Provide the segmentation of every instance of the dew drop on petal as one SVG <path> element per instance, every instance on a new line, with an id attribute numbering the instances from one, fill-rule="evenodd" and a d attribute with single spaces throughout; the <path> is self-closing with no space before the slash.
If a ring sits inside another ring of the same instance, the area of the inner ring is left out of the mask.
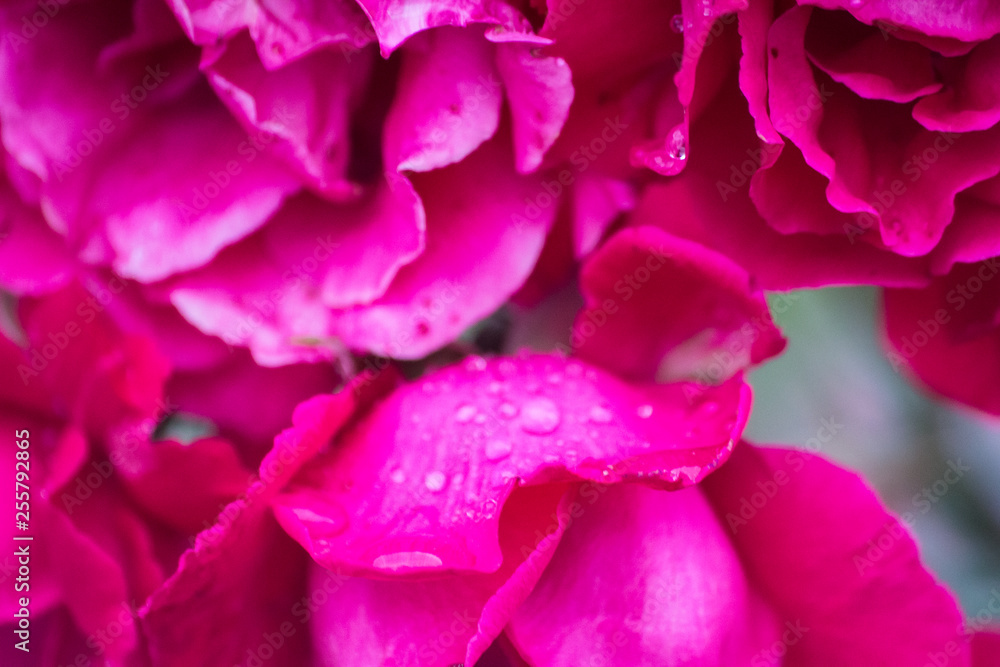
<path id="1" fill-rule="evenodd" d="M 417 568 L 422 568 L 441 567 L 444 563 L 438 556 L 429 553 L 416 551 L 407 551 L 381 555 L 374 559 L 373 563 L 373 567 L 381 570 L 394 571 Z"/>
<path id="2" fill-rule="evenodd" d="M 636 411 L 638 416 L 643 419 L 647 419 L 652 415 L 653 411 L 652 405 L 648 404 L 643 404 L 638 407 Z"/>
<path id="3" fill-rule="evenodd" d="M 466 423 L 472 420 L 477 411 L 474 405 L 464 404 L 457 408 L 455 415 L 455 420 L 460 423 Z"/>
<path id="4" fill-rule="evenodd" d="M 599 406 L 593 406 L 590 410 L 588 416 L 591 422 L 602 424 L 608 423 L 612 420 L 613 416 L 609 409 Z"/>
<path id="5" fill-rule="evenodd" d="M 684 20 L 683 15 L 677 14 L 672 17 L 671 22 L 671 28 L 674 32 L 679 34 L 684 32 Z"/>
<path id="6" fill-rule="evenodd" d="M 521 412 L 521 427 L 525 432 L 537 435 L 546 435 L 551 433 L 558 427 L 561 415 L 558 408 L 552 400 L 542 397 L 529 400 L 523 406 Z"/>
<path id="7" fill-rule="evenodd" d="M 431 471 L 425 477 L 425 485 L 431 492 L 439 492 L 444 489 L 446 481 L 445 475 L 439 471 Z"/>
<path id="8" fill-rule="evenodd" d="M 397 484 L 401 484 L 405 482 L 406 478 L 405 472 L 401 469 L 396 469 L 391 472 L 390 478 L 392 482 Z"/>
<path id="9" fill-rule="evenodd" d="M 509 402 L 505 402 L 499 406 L 499 411 L 502 416 L 506 418 L 512 418 L 517 415 L 518 411 L 517 407 Z"/>
<path id="10" fill-rule="evenodd" d="M 679 160 L 685 160 L 687 156 L 686 138 L 682 128 L 678 125 L 671 133 L 667 143 L 667 153 L 672 159 Z"/>
<path id="11" fill-rule="evenodd" d="M 488 460 L 493 461 L 499 460 L 509 455 L 513 449 L 509 442 L 502 440 L 490 440 L 485 447 L 485 455 Z"/>

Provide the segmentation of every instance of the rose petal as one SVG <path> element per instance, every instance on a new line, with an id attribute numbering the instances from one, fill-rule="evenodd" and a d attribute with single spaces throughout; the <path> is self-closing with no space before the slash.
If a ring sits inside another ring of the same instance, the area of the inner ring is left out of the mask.
<path id="1" fill-rule="evenodd" d="M 570 514 L 559 504 L 566 490 L 562 484 L 514 490 L 504 509 L 500 521 L 500 542 L 504 557 L 502 566 L 496 573 L 455 575 L 446 580 L 406 581 L 342 577 L 318 568 L 314 569 L 312 589 L 328 591 L 333 603 L 320 607 L 314 620 L 314 641 L 319 655 L 330 664 L 391 664 L 397 666 L 458 663 L 472 665 L 502 631 L 513 613 L 528 595 L 552 556 Z M 339 579 L 331 586 L 331 578 Z"/>
<path id="2" fill-rule="evenodd" d="M 790 626 L 799 629 L 796 643 L 786 642 L 785 667 L 851 664 L 926 664 L 929 654 L 952 646 L 956 664 L 967 664 L 967 649 L 960 641 L 962 618 L 954 599 L 921 564 L 914 542 L 899 521 L 887 513 L 874 494 L 857 476 L 838 468 L 816 456 L 804 452 L 754 447 L 741 443 L 728 463 L 701 484 L 719 519 L 729 528 L 730 538 L 740 555 L 750 581 Z"/>
<path id="3" fill-rule="evenodd" d="M 555 57 L 544 57 L 528 44 L 502 44 L 497 47 L 496 63 L 505 88 L 512 115 L 512 127 L 515 150 L 516 167 L 520 173 L 530 173 L 539 167 L 546 152 L 557 139 L 568 115 L 574 92 L 571 72 L 565 60 Z"/>
<path id="4" fill-rule="evenodd" d="M 752 288 L 747 273 L 723 255 L 692 242 L 677 238 L 651 226 L 623 230 L 610 239 L 591 257 L 581 270 L 581 288 L 587 304 L 576 320 L 573 337 L 578 355 L 632 380 L 650 381 L 655 378 L 690 379 L 692 375 L 705 382 L 710 368 L 713 382 L 721 381 L 780 352 L 786 343 L 772 320 L 762 293 Z M 713 369 L 711 364 L 722 364 L 722 369 Z"/>
<path id="5" fill-rule="evenodd" d="M 402 50 L 403 58 L 397 91 L 385 123 L 383 145 L 385 163 L 402 171 L 428 171 L 461 161 L 495 133 L 498 127 L 502 94 L 501 85 L 493 59 L 494 47 L 475 30 L 441 29 L 422 33 L 409 40 Z"/>
<path id="6" fill-rule="evenodd" d="M 643 476 L 670 487 L 694 483 L 725 458 L 730 439 L 742 431 L 749 395 L 739 378 L 717 388 L 680 384 L 634 388 L 605 373 L 559 357 L 537 356 L 487 361 L 475 357 L 400 388 L 361 419 L 341 440 L 311 463 L 279 500 L 278 521 L 326 568 L 354 574 L 433 572 L 445 569 L 491 572 L 500 567 L 500 548 L 496 541 L 498 515 L 516 480 L 528 485 L 580 478 L 607 482 Z"/>
<path id="7" fill-rule="evenodd" d="M 600 655 L 606 665 L 693 665 L 716 666 L 761 663 L 762 650 L 776 639 L 781 630 L 773 612 L 760 600 L 743 571 L 739 557 L 702 494 L 696 489 L 667 493 L 636 484 L 592 489 L 577 499 L 578 517 L 568 528 L 544 576 L 510 622 L 509 637 L 530 663 L 564 667 L 579 665 Z"/>
<path id="8" fill-rule="evenodd" d="M 859 3 L 855 0 L 803 0 L 802 4 L 807 4 L 831 10 L 846 10 L 859 20 L 870 25 L 877 21 L 890 26 L 900 26 L 933 36 L 942 36 L 967 41 L 987 39 L 1000 32 L 1000 8 L 989 0 L 974 0 L 958 3 L 934 0 L 917 5 L 907 0 L 871 0 Z"/>
<path id="9" fill-rule="evenodd" d="M 996 83 L 1000 75 L 1000 39 L 994 38 L 978 46 L 958 62 L 949 62 L 942 66 L 945 86 L 941 92 L 921 99 L 913 108 L 913 118 L 929 130 L 944 132 L 967 132 L 990 129 L 1000 120 L 1000 84 Z"/>

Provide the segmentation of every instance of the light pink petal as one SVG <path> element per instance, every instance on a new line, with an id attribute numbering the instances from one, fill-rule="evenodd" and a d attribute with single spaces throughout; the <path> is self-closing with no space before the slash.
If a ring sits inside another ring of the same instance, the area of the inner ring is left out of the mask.
<path id="1" fill-rule="evenodd" d="M 729 462 L 700 485 L 737 550 L 751 582 L 785 621 L 794 641 L 786 641 L 785 667 L 822 667 L 847 664 L 925 665 L 930 654 L 953 646 L 957 650 L 949 664 L 968 665 L 967 647 L 960 641 L 963 621 L 955 600 L 921 564 L 916 547 L 906 528 L 885 510 L 873 492 L 858 476 L 841 469 L 816 456 L 800 451 L 753 447 L 741 443 Z"/>
<path id="2" fill-rule="evenodd" d="M 175 280 L 169 298 L 182 314 L 202 331 L 222 338 L 228 345 L 249 347 L 257 362 L 269 366 L 334 358 L 345 351 L 327 346 L 327 341 L 342 334 L 330 309 L 362 306 L 383 295 L 399 269 L 422 251 L 424 243 L 424 209 L 408 180 L 397 176 L 372 188 L 361 200 L 350 204 L 333 204 L 308 193 L 288 200 L 263 231 L 224 252 L 206 268 Z"/>
<path id="3" fill-rule="evenodd" d="M 701 492 L 696 489 L 667 493 L 637 484 L 594 488 L 576 498 L 577 516 L 565 533 L 554 558 L 531 595 L 515 613 L 508 634 L 530 664 L 569 667 L 586 663 L 599 655 L 605 665 L 647 665 L 717 667 L 748 664 L 776 664 L 766 659 L 764 651 L 780 636 L 780 622 L 754 590 L 740 564 L 740 558 Z"/>
<path id="4" fill-rule="evenodd" d="M 86 196 L 78 203 L 60 192 L 55 206 L 64 220 L 78 219 L 84 228 L 102 225 L 114 255 L 113 264 L 118 274 L 148 283 L 205 264 L 224 247 L 258 229 L 280 205 L 283 198 L 299 188 L 294 178 L 261 152 L 270 139 L 264 134 L 246 135 L 207 91 L 200 91 L 174 107 L 152 114 L 141 128 L 140 138 L 102 156 L 101 168 L 89 173 L 75 171 L 67 178 L 75 180 L 67 189 L 84 185 L 78 179 L 90 178 Z"/>
<path id="5" fill-rule="evenodd" d="M 996 381 L 1000 368 L 1000 282 L 996 279 L 1000 269 L 1000 258 L 995 257 L 979 263 L 955 265 L 949 274 L 937 278 L 923 290 L 886 289 L 884 299 L 884 325 L 888 358 L 894 369 L 907 373 L 938 394 L 994 415 L 1000 415 L 1000 386 Z"/>
<path id="6" fill-rule="evenodd" d="M 566 62 L 560 58 L 543 56 L 536 48 L 526 44 L 502 44 L 497 47 L 496 60 L 511 111 L 515 149 L 516 165 L 519 172 L 528 173 L 538 168 L 544 155 L 559 135 L 568 115 L 574 92 L 571 72 Z"/>
<path id="7" fill-rule="evenodd" d="M 335 45 L 342 54 L 349 57 L 375 38 L 362 12 L 352 0 L 311 0 L 289 3 L 273 0 L 254 1 L 248 0 L 168 0 L 187 35 L 197 44 L 207 46 L 232 37 L 246 27 L 256 46 L 261 60 L 268 70 L 277 69 L 298 58 L 326 46 Z"/>
<path id="8" fill-rule="evenodd" d="M 855 0 L 804 0 L 802 4 L 808 4 L 832 10 L 845 10 L 861 21 L 870 25 L 877 21 L 890 26 L 899 26 L 934 36 L 951 37 L 959 40 L 972 41 L 987 39 L 1000 32 L 1000 8 L 989 0 L 973 0 L 957 3 L 946 0 L 933 0 L 916 4 L 907 0 L 872 0 L 859 3 Z"/>
<path id="9" fill-rule="evenodd" d="M 402 171 L 428 171 L 459 162 L 496 133 L 503 93 L 501 83 L 493 58 L 494 47 L 475 29 L 440 29 L 422 33 L 410 39 L 401 51 L 402 62 L 397 91 L 385 123 L 383 146 L 385 165 Z"/>
<path id="10" fill-rule="evenodd" d="M 725 458 L 731 438 L 742 430 L 750 395 L 739 378 L 717 388 L 686 384 L 632 387 L 604 372 L 553 355 L 485 361 L 475 357 L 400 388 L 361 419 L 343 438 L 309 465 L 279 500 L 278 520 L 327 569 L 344 568 L 347 573 L 379 575 L 455 570 L 493 572 L 501 565 L 497 528 L 502 505 L 518 481 L 525 485 L 580 479 L 610 482 L 642 476 L 657 484 L 674 487 L 695 483 Z"/>
<path id="11" fill-rule="evenodd" d="M 248 35 L 243 33 L 217 47 L 207 48 L 201 65 L 215 91 L 251 136 L 270 132 L 267 150 L 279 156 L 304 175 L 308 182 L 319 191 L 343 198 L 353 188 L 347 181 L 347 170 L 351 149 L 349 138 L 350 115 L 358 105 L 371 71 L 371 58 L 359 56 L 349 63 L 341 55 L 325 50 L 292 62 L 276 71 L 265 70 Z"/>
<path id="12" fill-rule="evenodd" d="M 990 129 L 1000 120 L 1000 38 L 993 38 L 975 48 L 958 62 L 948 62 L 940 67 L 944 72 L 945 89 L 921 100 L 913 107 L 913 118 L 929 130 L 944 132 L 967 132 Z"/>
<path id="13" fill-rule="evenodd" d="M 878 28 L 864 25 L 844 13 L 815 12 L 812 16 L 805 38 L 806 49 L 811 62 L 829 75 L 834 81 L 843 84 L 860 97 L 906 103 L 940 90 L 943 85 L 937 78 L 930 50 L 916 43 L 900 40 L 884 34 Z"/>
<path id="14" fill-rule="evenodd" d="M 780 352 L 786 343 L 771 318 L 762 292 L 752 287 L 747 272 L 721 253 L 666 233 L 653 226 L 625 229 L 610 239 L 588 260 L 581 271 L 581 289 L 587 303 L 575 321 L 572 340 L 576 351 L 582 358 L 636 381 L 695 379 L 707 383 L 717 383 Z"/>
<path id="15" fill-rule="evenodd" d="M 462 574 L 443 579 L 422 581 L 386 580 L 347 577 L 315 567 L 312 576 L 313 595 L 329 594 L 331 602 L 319 608 L 312 622 L 315 651 L 327 664 L 390 664 L 399 667 L 433 664 L 473 664 L 503 629 L 518 606 L 523 602 L 544 570 L 556 548 L 566 522 L 571 520 L 566 503 L 559 503 L 566 490 L 564 485 L 548 485 L 514 490 L 500 518 L 500 541 L 505 561 L 495 574 Z"/>
<path id="16" fill-rule="evenodd" d="M 512 6 L 502 2 L 492 2 L 481 0 L 421 0 L 414 2 L 407 0 L 357 0 L 369 19 L 380 44 L 382 56 L 386 58 L 401 44 L 413 35 L 430 28 L 449 26 L 461 27 L 473 23 L 490 24 L 500 40 L 511 38 L 520 39 L 530 39 L 534 31 L 527 19 Z"/>
<path id="17" fill-rule="evenodd" d="M 467 327 L 497 309 L 518 289 L 533 269 L 556 213 L 551 196 L 545 208 L 532 210 L 525 203 L 540 196 L 540 177 L 519 177 L 512 168 L 508 135 L 499 135 L 457 165 L 412 177 L 427 215 L 427 244 L 421 256 L 400 270 L 384 294 L 368 307 L 335 314 L 337 334 L 351 347 L 398 358 L 420 358 L 456 338 Z"/>

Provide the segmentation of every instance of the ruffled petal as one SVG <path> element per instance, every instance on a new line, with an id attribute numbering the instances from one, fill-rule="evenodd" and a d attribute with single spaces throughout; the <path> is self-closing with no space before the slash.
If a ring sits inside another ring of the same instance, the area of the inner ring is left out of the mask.
<path id="1" fill-rule="evenodd" d="M 331 196 L 343 198 L 351 193 L 354 187 L 347 180 L 347 169 L 351 151 L 349 136 L 350 115 L 358 105 L 371 71 L 371 59 L 361 54 L 349 61 L 339 54 L 323 51 L 295 61 L 273 72 L 264 68 L 248 35 L 242 32 L 232 39 L 206 51 L 201 64 L 208 79 L 220 98 L 251 135 L 266 137 L 268 152 L 279 156 L 300 172 L 314 188 Z M 366 56 L 373 56 L 374 52 L 365 51 Z"/>
<path id="2" fill-rule="evenodd" d="M 848 664 L 924 665 L 932 652 L 949 650 L 955 665 L 968 665 L 968 646 L 961 641 L 962 617 L 955 600 L 921 564 L 915 544 L 901 521 L 890 515 L 860 478 L 810 454 L 799 451 L 752 447 L 741 443 L 728 463 L 701 485 L 741 557 L 749 579 L 786 622 L 784 667 L 818 667 Z"/>
<path id="3" fill-rule="evenodd" d="M 419 358 L 452 341 L 470 325 L 499 308 L 523 283 L 535 265 L 555 215 L 554 199 L 542 189 L 539 176 L 519 177 L 512 168 L 508 134 L 503 131 L 459 164 L 413 176 L 413 182 L 423 202 L 427 218 L 427 243 L 422 255 L 400 270 L 384 294 L 367 307 L 334 313 L 335 329 L 347 346 L 397 358 Z"/>
<path id="4" fill-rule="evenodd" d="M 493 58 L 494 46 L 482 37 L 481 30 L 469 29 L 435 29 L 415 36 L 402 48 L 403 58 L 397 91 L 385 123 L 383 139 L 385 165 L 402 171 L 428 171 L 461 161 L 496 133 L 503 95 L 501 83 Z"/>
<path id="5" fill-rule="evenodd" d="M 504 85 L 512 116 L 512 128 L 515 151 L 516 168 L 521 173 L 530 173 L 539 167 L 546 152 L 557 139 L 568 116 L 574 93 L 571 71 L 563 59 L 556 57 L 546 57 L 528 44 L 498 44 L 496 55 L 497 66 Z"/>
<path id="6" fill-rule="evenodd" d="M 1000 38 L 995 38 L 977 46 L 969 55 L 956 62 L 947 62 L 940 67 L 944 72 L 945 89 L 940 92 L 920 100 L 913 108 L 913 118 L 929 130 L 943 132 L 969 132 L 990 129 L 1000 120 Z"/>
<path id="7" fill-rule="evenodd" d="M 341 439 L 309 465 L 279 500 L 278 520 L 326 568 L 356 574 L 434 573 L 450 569 L 492 573 L 502 564 L 497 532 L 500 509 L 518 481 L 524 485 L 584 479 L 606 482 L 643 477 L 661 486 L 676 487 L 695 483 L 726 457 L 730 441 L 743 429 L 750 395 L 739 377 L 717 388 L 690 384 L 632 387 L 601 371 L 553 355 L 486 361 L 475 357 L 400 388 L 361 419 Z"/>
<path id="8" fill-rule="evenodd" d="M 786 343 L 772 320 L 762 293 L 752 288 L 747 272 L 723 255 L 692 242 L 677 238 L 654 227 L 636 227 L 617 233 L 592 256 L 581 270 L 581 288 L 587 303 L 574 325 L 573 342 L 579 356 L 635 381 L 694 379 L 709 383 L 721 381 L 780 352 Z"/>
<path id="9" fill-rule="evenodd" d="M 803 0 L 801 4 L 807 4 L 831 10 L 845 10 L 862 22 L 871 25 L 877 22 L 890 26 L 899 26 L 932 36 L 948 37 L 969 42 L 987 39 L 1000 32 L 1000 8 L 989 0 L 973 0 L 957 3 L 946 0 L 933 0 L 916 4 L 906 0 L 875 0 L 859 3 L 855 0 Z"/>
<path id="10" fill-rule="evenodd" d="M 530 596 L 514 615 L 508 632 L 519 651 L 531 664 L 571 667 L 599 658 L 604 665 L 695 665 L 709 667 L 744 664 L 775 664 L 765 659 L 764 652 L 780 635 L 779 619 L 755 593 L 725 532 L 703 495 L 696 489 L 667 493 L 636 484 L 593 488 L 576 498 L 574 518 L 546 571 Z"/>

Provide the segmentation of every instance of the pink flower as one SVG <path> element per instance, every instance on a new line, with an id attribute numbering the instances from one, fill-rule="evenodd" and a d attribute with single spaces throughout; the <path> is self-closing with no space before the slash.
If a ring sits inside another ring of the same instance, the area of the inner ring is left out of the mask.
<path id="1" fill-rule="evenodd" d="M 47 289 L 67 279 L 80 264 L 110 268 L 117 276 L 151 286 L 157 302 L 167 302 L 200 330 L 251 350 L 258 364 L 273 366 L 342 356 L 346 348 L 410 358 L 425 356 L 498 307 L 522 284 L 534 266 L 558 207 L 552 201 L 532 216 L 523 216 L 525 202 L 544 190 L 537 168 L 560 130 L 574 93 L 566 63 L 536 50 L 545 43 L 522 13 L 508 4 L 428 5 L 415 9 L 375 2 L 304 3 L 266 10 L 243 0 L 208 2 L 119 1 L 113 9 L 72 2 L 35 21 L 36 3 L 25 1 L 4 6 L 0 19 L 9 35 L 1 58 L 0 111 L 7 177 L 0 185 L 7 236 L 0 255 L 15 257 L 29 244 L 45 250 L 47 271 L 19 260 L 4 266 L 0 280 L 20 292 Z"/>
<path id="2" fill-rule="evenodd" d="M 141 613 L 155 664 L 347 664 L 370 665 L 480 664 L 669 664 L 680 656 L 694 664 L 922 664 L 933 651 L 947 651 L 956 664 L 970 665 L 956 602 L 923 568 L 907 532 L 858 478 L 804 452 L 739 445 L 724 465 L 745 421 L 749 397 L 741 369 L 780 350 L 782 341 L 745 272 L 718 254 L 647 227 L 612 237 L 583 270 L 587 303 L 573 331 L 581 355 L 614 359 L 632 381 L 626 381 L 587 361 L 537 354 L 487 360 L 475 357 L 401 385 L 390 370 L 357 377 L 350 390 L 305 401 L 260 467 L 259 478 L 182 559 L 181 567 Z M 680 297 L 697 290 L 699 311 Z M 898 615 L 899 606 L 922 611 L 914 617 Z M 599 324 L 601 311 L 615 315 Z"/>

